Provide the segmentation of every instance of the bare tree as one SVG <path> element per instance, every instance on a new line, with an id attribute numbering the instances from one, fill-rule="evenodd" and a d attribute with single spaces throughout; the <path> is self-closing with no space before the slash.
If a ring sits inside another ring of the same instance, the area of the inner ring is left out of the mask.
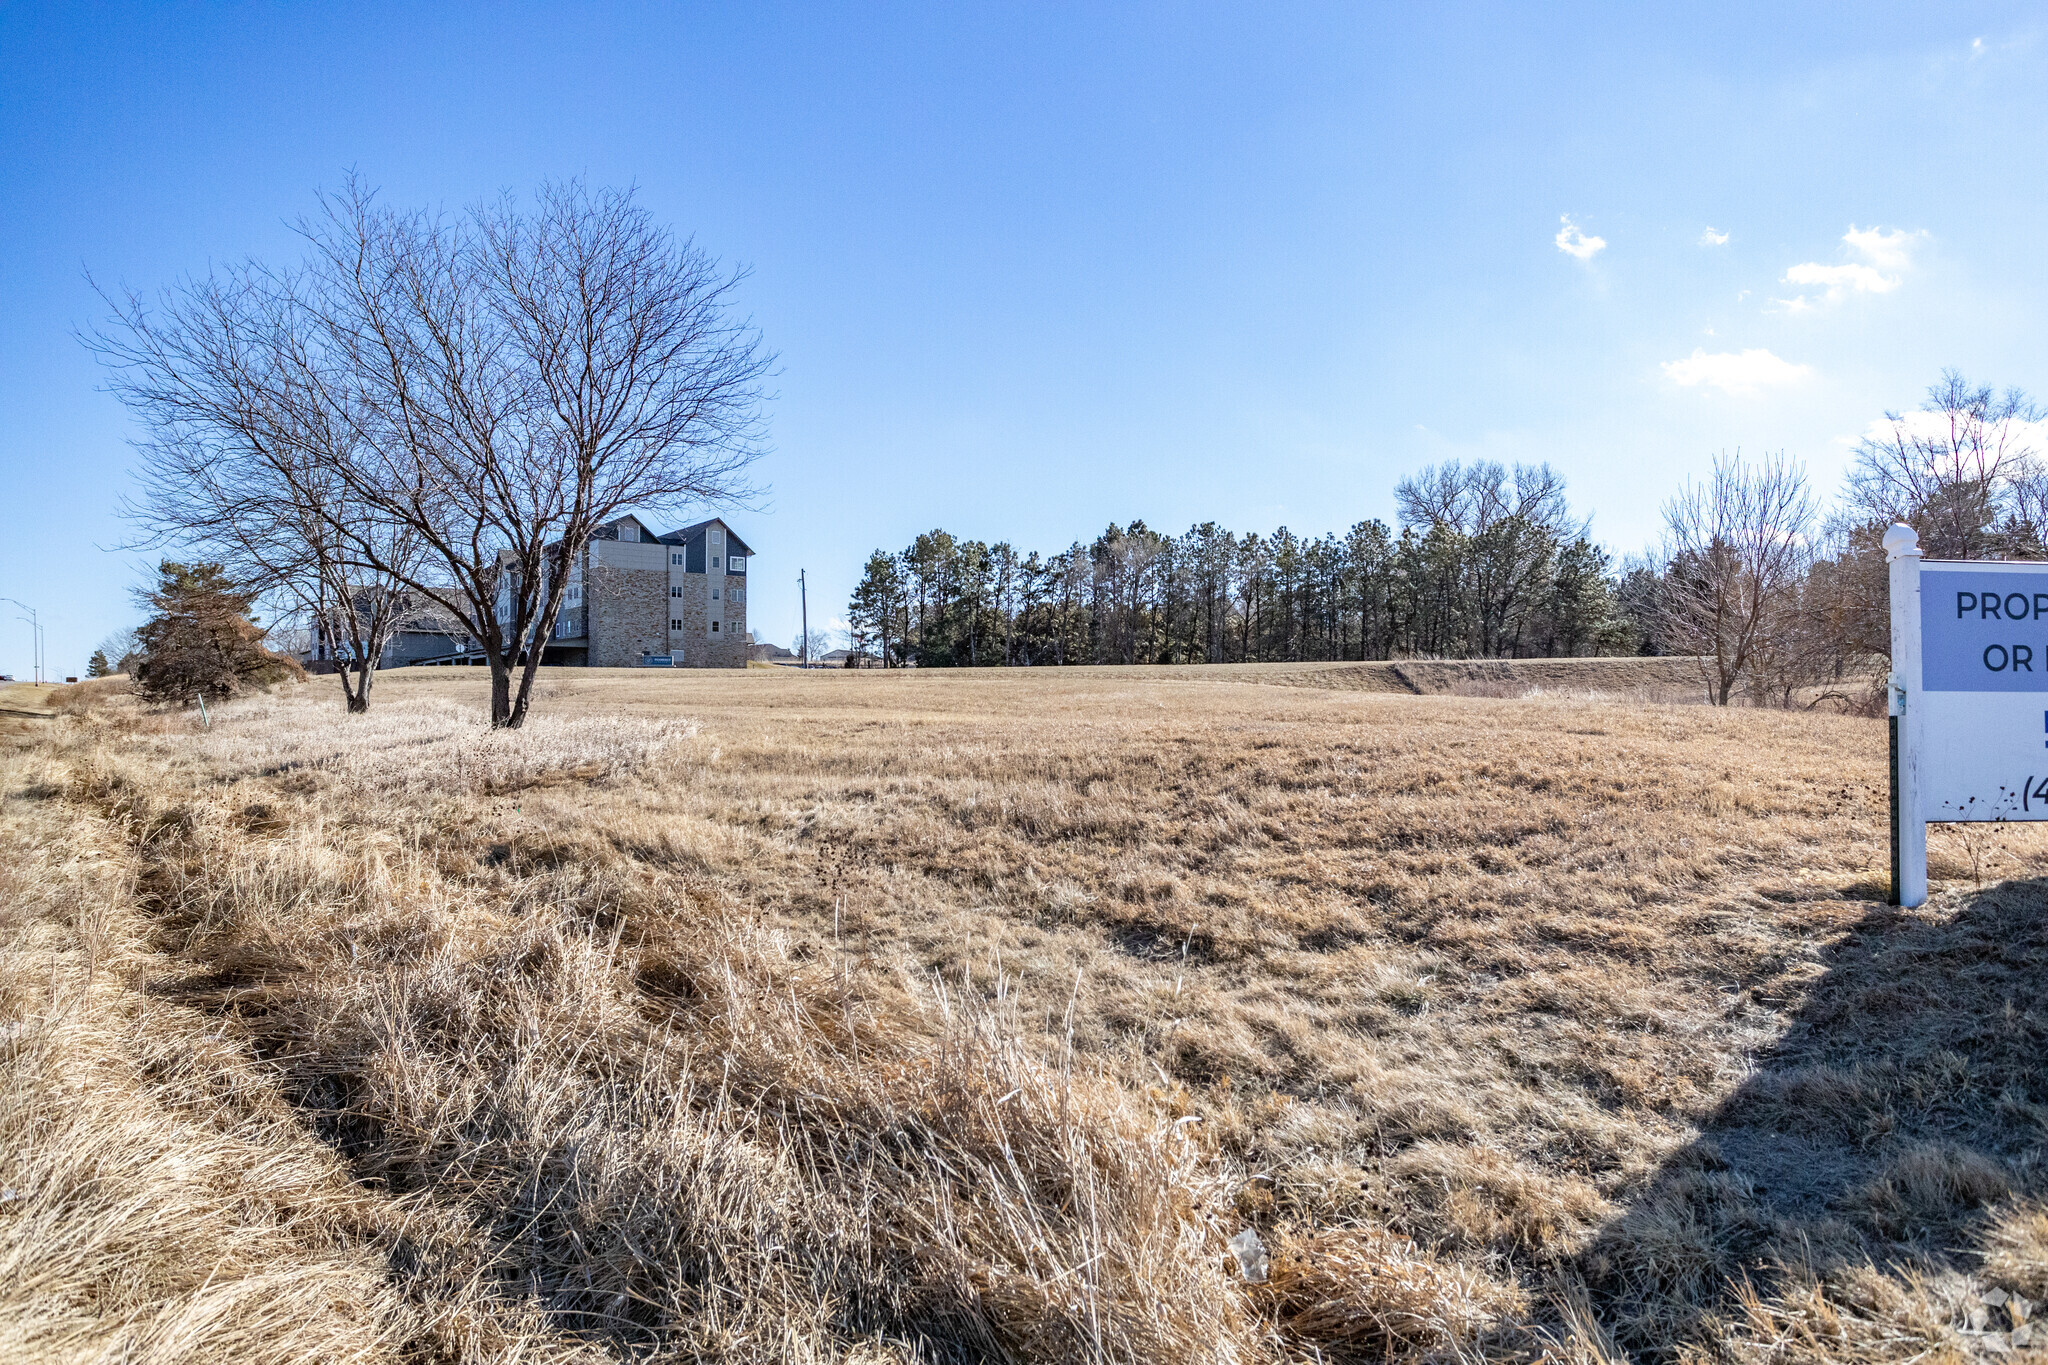
<path id="1" fill-rule="evenodd" d="M 1900 520 L 1915 526 L 1929 558 L 1979 559 L 2040 552 L 2044 503 L 2038 444 L 2043 411 L 2019 388 L 1998 393 L 1987 386 L 1972 386 L 1953 368 L 1931 387 L 1919 412 L 1886 414 L 1887 429 L 1860 442 L 1849 478 L 1848 503 L 1854 519 L 1881 527 Z"/>
<path id="2" fill-rule="evenodd" d="M 245 263 L 161 292 L 153 309 L 137 294 L 106 298 L 114 314 L 82 339 L 107 367 L 110 389 L 141 419 L 147 436 L 138 441 L 140 494 L 123 509 L 144 529 L 144 544 L 170 543 L 199 551 L 243 591 L 261 595 L 280 612 L 302 618 L 338 659 L 347 710 L 366 711 L 377 662 L 404 608 L 403 575 L 419 568 L 419 541 L 408 528 L 377 517 L 340 476 L 358 425 L 341 392 L 306 380 L 312 345 L 298 280 Z M 376 547 L 375 563 L 365 558 L 359 546 Z"/>
<path id="3" fill-rule="evenodd" d="M 1812 554 L 1810 539 L 1816 510 L 1803 471 L 1779 452 L 1749 464 L 1740 458 L 1716 458 L 1708 481 L 1689 484 L 1663 508 L 1667 537 L 1662 554 L 1666 567 L 1657 596 L 1658 637 L 1671 652 L 1697 654 L 1711 702 L 1727 706 L 1739 681 L 1760 679 L 1786 650 L 1785 633 L 1794 627 L 1799 594 Z"/>
<path id="4" fill-rule="evenodd" d="M 355 552 L 446 610 L 479 642 L 492 674 L 492 725 L 520 726 L 570 573 L 596 529 L 631 508 L 645 513 L 746 496 L 743 472 L 760 450 L 760 380 L 771 362 L 750 326 L 730 314 L 740 278 L 655 223 L 627 191 L 591 191 L 579 182 L 544 185 L 529 212 L 508 198 L 455 217 L 380 209 L 362 183 L 353 180 L 300 228 L 312 247 L 325 352 L 314 370 L 321 383 L 347 391 L 347 409 L 362 416 L 341 473 L 352 493 L 423 544 L 432 576 L 383 562 L 376 544 L 356 543 Z"/>
<path id="5" fill-rule="evenodd" d="M 1497 462 L 1479 461 L 1467 467 L 1453 461 L 1400 481 L 1395 492 L 1403 525 L 1419 532 L 1455 537 L 1464 597 L 1468 598 L 1476 633 L 1470 643 L 1482 656 L 1500 655 L 1519 643 L 1524 625 L 1550 587 L 1550 574 L 1559 549 L 1588 534 L 1588 524 L 1571 520 L 1563 478 L 1546 464 L 1513 466 L 1512 473 Z"/>
<path id="6" fill-rule="evenodd" d="M 154 536 L 201 546 L 243 586 L 285 597 L 344 642 L 357 670 L 348 705 L 362 710 L 385 635 L 408 613 L 427 611 L 478 642 L 492 673 L 492 724 L 519 726 L 570 574 L 595 530 L 630 508 L 647 513 L 746 496 L 743 472 L 760 450 L 760 380 L 771 363 L 750 326 L 730 315 L 739 278 L 654 223 L 626 191 L 590 191 L 577 181 L 543 186 L 530 212 L 507 199 L 454 216 L 388 210 L 354 177 L 299 228 L 312 250 L 307 268 L 287 274 L 246 265 L 167 292 L 155 316 L 135 296 L 115 305 L 114 325 L 85 339 L 109 363 L 113 387 L 145 420 L 144 495 L 132 508 Z"/>
<path id="7" fill-rule="evenodd" d="M 99 642 L 95 652 L 104 655 L 114 673 L 128 673 L 131 665 L 139 660 L 141 647 L 138 631 L 135 627 L 126 627 L 111 632 Z"/>
<path id="8" fill-rule="evenodd" d="M 813 666 L 834 648 L 835 632 L 825 628 L 811 628 L 808 634 L 800 630 L 793 641 L 792 653 L 804 659 L 806 667 Z"/>

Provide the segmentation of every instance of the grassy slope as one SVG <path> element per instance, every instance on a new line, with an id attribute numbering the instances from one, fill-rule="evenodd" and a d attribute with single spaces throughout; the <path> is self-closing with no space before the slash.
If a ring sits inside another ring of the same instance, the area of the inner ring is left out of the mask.
<path id="1" fill-rule="evenodd" d="M 1697 661 L 1691 658 L 1606 658 L 1481 660 L 1413 660 L 1334 663 L 1179 666 L 1144 670 L 1148 674 L 1177 680 L 1253 682 L 1318 689 L 1413 695 L 1460 695 L 1518 699 L 1530 695 L 1563 694 L 1585 700 L 1625 700 L 1680 703 L 1702 701 L 1705 684 Z"/>
<path id="2" fill-rule="evenodd" d="M 1450 1350 L 1495 1355 L 1704 1352 L 1733 1358 L 1909 1360 L 1960 1350 L 1977 1292 L 2044 1293 L 2042 905 L 2031 829 L 1938 835 L 1936 904 L 1910 915 L 1882 908 L 1881 728 L 1856 718 L 1616 703 L 1380 694 L 1353 667 L 991 674 L 554 673 L 528 735 L 497 741 L 472 728 L 482 679 L 450 671 L 387 675 L 365 747 L 325 702 L 243 703 L 210 734 L 108 710 L 23 742 L 8 762 L 4 837 L 18 849 L 0 1017 L 25 1020 L 0 1103 L 0 1135 L 45 1182 L 64 1178 L 38 1124 L 108 1133 L 109 1158 L 200 1128 L 178 1169 L 233 1161 L 219 1142 L 276 1153 L 274 1188 L 199 1182 L 246 1213 L 213 1236 L 254 1248 L 280 1224 L 262 1266 L 337 1309 L 302 1326 L 482 1357 L 515 1341 L 540 1358 L 658 1346 L 684 1354 L 1187 1359 Z M 69 1231 L 70 1260 L 15 1249 L 70 1297 L 61 1332 L 97 1341 L 131 1311 L 146 1331 L 241 1282 L 165 1255 L 155 1278 L 123 1271 L 117 1214 L 82 1194 L 20 1201 Z M 1225 1273 L 1224 1237 L 1250 1224 L 1275 1253 L 1273 1282 L 1250 1290 Z M 78 1057 L 108 1067 L 105 1114 L 44 1084 Z M 132 1198 L 206 1221 L 182 1185 L 141 1182 Z M 193 1039 L 165 1074 L 139 1040 Z M 1512 682 L 1619 692 L 1582 674 Z"/>

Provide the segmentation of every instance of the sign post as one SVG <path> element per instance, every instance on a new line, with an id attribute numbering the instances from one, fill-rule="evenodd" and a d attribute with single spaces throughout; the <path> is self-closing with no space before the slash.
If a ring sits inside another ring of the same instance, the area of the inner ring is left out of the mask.
<path id="1" fill-rule="evenodd" d="M 1892 654 L 1888 710 L 1893 743 L 1892 784 L 1893 901 L 1907 908 L 1927 900 L 1926 825 L 1930 822 L 2048 821 L 2048 561 L 1923 561 L 1913 528 L 1896 523 L 1882 537 L 1889 563 Z"/>
<path id="2" fill-rule="evenodd" d="M 1921 672 L 1920 550 L 1912 527 L 1895 523 L 1885 534 L 1882 542 L 1888 556 L 1892 652 L 1887 708 L 1891 747 L 1891 903 L 1908 907 L 1922 905 L 1927 898 L 1925 820 L 1919 816 L 1918 746 L 1913 728 L 1921 709 L 1908 703 L 1919 692 Z"/>

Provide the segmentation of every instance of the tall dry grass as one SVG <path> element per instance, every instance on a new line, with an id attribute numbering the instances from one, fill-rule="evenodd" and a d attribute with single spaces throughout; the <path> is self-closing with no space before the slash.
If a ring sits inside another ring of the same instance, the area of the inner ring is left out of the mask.
<path id="1" fill-rule="evenodd" d="M 118 927 L 66 924 L 60 899 L 9 927 L 58 940 L 121 1009 L 174 1018 L 207 1042 L 206 1060 L 136 1061 L 137 1040 L 59 1030 L 51 1020 L 106 1008 L 23 998 L 0 1114 L 17 1167 L 8 1310 L 22 1313 L 22 1349 L 39 1358 L 245 1359 L 258 1338 L 282 1358 L 666 1356 L 729 1359 L 1233 1359 L 1257 1340 L 1249 1311 L 1207 1248 L 1230 1178 L 1212 1150 L 1092 1072 L 1031 1054 L 1016 1042 L 999 983 L 956 999 L 944 988 L 898 983 L 879 1004 L 697 877 L 618 858 L 586 863 L 560 849 L 508 854 L 467 839 L 476 794 L 533 794 L 567 782 L 634 790 L 665 775 L 654 759 L 685 729 L 659 722 L 565 721 L 492 737 L 461 707 L 402 702 L 349 732 L 302 700 L 221 707 L 210 731 L 140 725 L 66 735 L 27 754 L 16 826 L 128 865 Z M 44 1086 L 99 1051 L 134 1063 L 105 1088 L 137 1113 L 114 1118 Z M 221 1206 L 287 1201 L 285 1224 L 322 1257 L 292 1259 Z M 212 1129 L 187 1152 L 153 1117 L 166 1084 Z M 223 1076 L 252 1078 L 272 1126 L 237 1134 Z M 40 1323 L 56 1299 L 73 1305 L 76 1331 Z M 130 1246 L 136 1219 L 161 1228 L 160 1245 Z M 234 1320 L 243 1299 L 270 1306 Z"/>
<path id="2" fill-rule="evenodd" d="M 2010 1299 L 2046 1289 L 2040 1003 L 2039 841 L 2018 827 L 1937 838 L 1937 903 L 1909 918 L 1881 909 L 1881 730 L 1857 719 L 1586 700 L 1386 696 L 1261 674 L 788 675 L 553 674 L 546 710 L 516 736 L 485 731 L 473 679 L 394 674 L 366 719 L 312 688 L 224 707 L 213 728 L 108 702 L 13 741 L 0 820 L 11 857 L 1 970 L 0 1158 L 25 1174 L 0 1201 L 1 1312 L 24 1325 L 22 1358 L 652 1358 L 1060 1360 L 1491 1358 L 1907 1361 L 2020 1340 Z M 1251 1228 L 1270 1252 L 1263 1283 L 1247 1282 L 1225 1241 Z"/>

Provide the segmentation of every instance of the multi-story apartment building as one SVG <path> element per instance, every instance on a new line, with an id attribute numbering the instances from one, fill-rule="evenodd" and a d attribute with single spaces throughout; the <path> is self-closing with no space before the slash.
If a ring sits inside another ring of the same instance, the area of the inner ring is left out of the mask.
<path id="1" fill-rule="evenodd" d="M 599 529 L 571 567 L 563 601 L 543 655 L 543 664 L 606 667 L 661 666 L 745 668 L 749 658 L 746 585 L 750 548 L 717 517 L 660 536 L 629 514 Z M 404 623 L 386 643 L 379 667 L 483 663 L 482 651 L 441 609 L 429 607 L 405 610 Z M 317 630 L 304 662 L 324 672 L 346 654 L 335 631 Z M 508 584 L 500 613 L 510 609 Z"/>
<path id="2" fill-rule="evenodd" d="M 628 667 L 662 660 L 680 667 L 746 667 L 748 657 L 746 582 L 751 549 L 717 517 L 660 536 L 631 514 L 600 528 L 574 566 L 543 662 L 602 667 Z"/>

